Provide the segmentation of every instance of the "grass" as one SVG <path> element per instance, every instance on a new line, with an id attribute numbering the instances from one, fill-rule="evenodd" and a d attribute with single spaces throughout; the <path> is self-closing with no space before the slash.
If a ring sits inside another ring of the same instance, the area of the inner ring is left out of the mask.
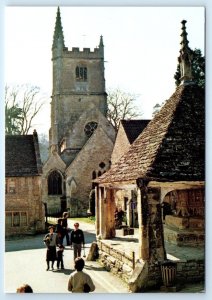
<path id="1" fill-rule="evenodd" d="M 93 216 L 89 217 L 83 217 L 69 218 L 70 219 L 81 221 L 86 223 L 95 224 L 95 217 Z"/>

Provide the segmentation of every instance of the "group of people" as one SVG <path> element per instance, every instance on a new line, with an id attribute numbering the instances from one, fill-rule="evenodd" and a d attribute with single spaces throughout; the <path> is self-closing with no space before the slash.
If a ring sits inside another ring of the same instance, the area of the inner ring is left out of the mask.
<path id="1" fill-rule="evenodd" d="M 63 254 L 65 248 L 63 244 L 64 239 L 66 236 L 66 244 L 73 249 L 74 265 L 75 271 L 70 276 L 68 284 L 68 291 L 77 292 L 89 292 L 94 291 L 95 287 L 90 276 L 82 271 L 85 265 L 84 260 L 81 256 L 81 252 L 85 245 L 85 240 L 83 231 L 79 228 L 79 224 L 77 221 L 74 225 L 74 229 L 70 230 L 68 226 L 68 212 L 64 212 L 62 218 L 58 219 L 55 232 L 54 230 L 54 226 L 49 226 L 49 232 L 45 236 L 43 240 L 45 244 L 47 249 L 46 254 L 46 258 L 47 266 L 46 270 L 49 271 L 51 261 L 51 269 L 54 270 L 54 264 L 57 260 L 57 269 L 64 269 Z"/>

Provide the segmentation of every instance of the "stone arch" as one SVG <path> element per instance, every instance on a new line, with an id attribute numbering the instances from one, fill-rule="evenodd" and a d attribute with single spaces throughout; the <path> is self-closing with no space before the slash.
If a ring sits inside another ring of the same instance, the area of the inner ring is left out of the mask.
<path id="1" fill-rule="evenodd" d="M 68 177 L 67 180 L 67 186 L 68 184 L 67 192 L 69 193 L 67 193 L 69 197 L 72 197 L 75 192 L 76 194 L 77 189 L 77 185 L 76 181 L 74 177 Z"/>

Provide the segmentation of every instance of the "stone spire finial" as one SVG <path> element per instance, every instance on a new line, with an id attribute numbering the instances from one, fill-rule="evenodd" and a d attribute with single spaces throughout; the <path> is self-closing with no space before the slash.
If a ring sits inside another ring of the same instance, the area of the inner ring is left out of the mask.
<path id="1" fill-rule="evenodd" d="M 192 82 L 192 77 L 193 79 L 192 72 L 192 61 L 193 57 L 192 50 L 188 47 L 189 42 L 187 39 L 187 35 L 185 23 L 188 21 L 184 20 L 180 23 L 182 23 L 181 43 L 180 55 L 178 58 L 178 59 L 180 66 L 181 76 L 180 81 L 181 79 L 181 84 L 188 84 Z"/>
<path id="2" fill-rule="evenodd" d="M 55 27 L 53 39 L 53 42 L 52 49 L 58 47 L 58 45 L 62 45 L 62 48 L 65 48 L 64 39 L 62 23 L 61 22 L 60 9 L 58 6 L 57 13 Z"/>
<path id="3" fill-rule="evenodd" d="M 100 39 L 99 47 L 104 47 L 103 40 L 103 36 L 101 34 Z"/>

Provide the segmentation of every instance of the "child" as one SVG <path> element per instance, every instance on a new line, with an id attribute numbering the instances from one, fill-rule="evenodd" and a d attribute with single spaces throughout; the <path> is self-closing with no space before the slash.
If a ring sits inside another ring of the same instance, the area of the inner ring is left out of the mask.
<path id="1" fill-rule="evenodd" d="M 57 255 L 57 269 L 59 269 L 60 265 L 61 262 L 61 269 L 64 269 L 63 256 L 63 252 L 65 248 L 62 244 L 58 246 Z"/>
<path id="2" fill-rule="evenodd" d="M 95 290 L 95 286 L 91 278 L 88 274 L 83 271 L 85 264 L 84 260 L 81 258 L 79 257 L 75 259 L 75 271 L 71 273 L 68 283 L 68 291 L 72 292 L 73 293 L 85 293 L 92 292 Z"/>

